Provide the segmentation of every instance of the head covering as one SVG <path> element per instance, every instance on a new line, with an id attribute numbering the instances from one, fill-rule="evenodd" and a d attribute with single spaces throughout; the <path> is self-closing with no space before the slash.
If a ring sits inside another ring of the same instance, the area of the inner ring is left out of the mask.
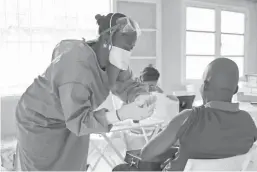
<path id="1" fill-rule="evenodd" d="M 233 61 L 229 59 L 225 58 L 219 58 L 217 59 L 216 59 L 209 64 L 206 69 L 203 76 L 204 81 L 209 83 L 212 89 L 229 92 L 233 94 L 236 92 L 239 80 L 239 70 L 237 64 Z"/>
<path id="2" fill-rule="evenodd" d="M 107 32 L 107 33 L 111 33 L 113 29 L 114 31 L 119 30 L 119 32 L 127 33 L 132 32 L 136 32 L 138 38 L 141 34 L 141 31 L 137 22 L 128 17 L 123 14 L 119 13 L 109 13 L 107 16 L 97 15 L 95 17 L 99 26 L 98 32 L 99 34 L 100 35 Z"/>
<path id="3" fill-rule="evenodd" d="M 160 74 L 157 69 L 156 69 L 151 65 L 147 66 L 149 67 L 143 68 L 145 69 L 141 72 L 141 76 L 140 77 L 142 81 L 158 81 Z"/>
<path id="4" fill-rule="evenodd" d="M 103 15 L 97 14 L 95 17 L 96 20 L 99 27 L 98 32 L 100 34 L 106 30 L 110 29 L 110 27 L 112 27 L 116 25 L 117 18 L 118 19 L 124 17 L 126 17 L 126 15 L 119 13 L 109 13 L 109 14 L 105 16 Z"/>

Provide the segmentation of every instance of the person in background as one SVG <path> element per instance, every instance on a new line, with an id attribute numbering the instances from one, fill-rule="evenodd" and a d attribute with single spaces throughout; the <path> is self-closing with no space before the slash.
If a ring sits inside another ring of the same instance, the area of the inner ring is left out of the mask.
<path id="1" fill-rule="evenodd" d="M 171 171 L 183 171 L 188 159 L 218 159 L 231 157 L 247 153 L 257 139 L 257 128 L 252 118 L 249 113 L 239 109 L 239 104 L 231 102 L 234 94 L 237 93 L 238 88 L 239 74 L 238 66 L 231 60 L 224 58 L 220 58 L 211 62 L 207 67 L 203 75 L 203 83 L 201 89 L 201 93 L 204 103 L 201 107 L 196 107 L 192 109 L 183 111 L 173 119 L 165 130 L 160 133 L 143 148 L 141 152 L 142 161 L 150 161 L 155 157 L 164 153 L 173 146 L 178 140 L 180 144 L 179 157 L 173 161 L 170 161 L 164 170 Z"/>
<path id="2" fill-rule="evenodd" d="M 91 133 L 96 133 L 109 132 L 113 124 L 122 120 L 130 119 L 137 120 L 142 120 L 152 115 L 154 107 L 154 101 L 143 84 L 135 81 L 129 68 L 129 61 L 131 52 L 135 45 L 140 32 L 138 25 L 136 22 L 122 14 L 118 13 L 111 13 L 106 16 L 97 15 L 96 18 L 99 29 L 99 37 L 96 41 L 87 42 L 84 40 L 63 40 L 56 46 L 53 52 L 52 63 L 49 65 L 44 74 L 38 76 L 21 97 L 16 109 L 17 135 L 16 171 L 86 171 L 89 142 Z M 126 104 L 120 110 L 109 111 L 104 108 L 97 109 L 106 99 L 110 91 L 121 98 Z M 139 107 L 146 102 L 150 105 L 143 108 Z M 136 101 L 142 104 L 134 103 Z"/>
<path id="3" fill-rule="evenodd" d="M 150 65 L 145 68 L 144 69 L 141 73 L 140 78 L 139 76 L 139 81 L 148 85 L 149 86 L 148 90 L 150 91 L 148 92 L 152 92 L 163 93 L 164 95 L 164 91 L 158 86 L 158 82 L 160 77 L 160 75 L 159 71 L 150 64 Z M 179 101 L 177 97 L 172 95 L 167 95 L 167 97 L 171 100 L 175 101 Z"/>
<path id="4" fill-rule="evenodd" d="M 160 75 L 159 71 L 150 64 L 150 65 L 145 68 L 144 69 L 141 73 L 140 77 L 139 78 L 140 81 L 148 85 L 149 87 L 149 92 L 156 92 L 154 91 L 161 93 L 163 93 L 163 90 L 157 85 Z"/>

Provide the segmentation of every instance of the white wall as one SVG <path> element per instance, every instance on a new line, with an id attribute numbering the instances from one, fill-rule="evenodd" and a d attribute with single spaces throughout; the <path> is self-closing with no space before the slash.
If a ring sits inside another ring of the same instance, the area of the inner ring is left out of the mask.
<path id="1" fill-rule="evenodd" d="M 180 88 L 181 82 L 181 72 L 182 42 L 183 44 L 181 37 L 182 39 L 182 0 L 163 0 L 162 9 L 162 47 L 162 71 L 163 89 L 168 93 L 173 90 L 178 89 Z"/>
<path id="2" fill-rule="evenodd" d="M 163 88 L 168 94 L 175 90 L 183 88 L 182 79 L 182 70 L 181 68 L 182 64 L 181 60 L 183 55 L 183 45 L 182 34 L 183 36 L 182 19 L 184 14 L 183 10 L 183 6 L 184 0 L 163 0 L 162 3 L 162 39 L 162 51 L 163 53 L 162 66 Z M 249 30 L 250 36 L 248 42 L 249 46 L 247 50 L 246 49 L 248 58 L 246 64 L 246 69 L 247 73 L 257 73 L 257 49 L 256 51 L 257 43 L 257 9 L 257 5 L 251 2 L 243 0 L 198 0 L 211 3 L 219 3 L 225 5 L 234 5 L 240 7 L 245 7 L 249 8 L 249 21 L 250 25 Z"/>
<path id="3" fill-rule="evenodd" d="M 16 107 L 20 97 L 18 96 L 7 96 L 5 97 L 0 97 L 0 106 L 1 124 L 1 138 L 9 137 L 10 136 L 14 136 L 15 134 L 16 128 L 15 119 L 15 115 Z"/>
<path id="4" fill-rule="evenodd" d="M 253 63 L 253 68 L 255 69 L 255 73 L 257 73 L 257 1 L 255 4 L 255 9 L 254 7 L 255 13 L 255 18 L 251 19 L 256 22 L 255 23 L 255 25 L 254 23 L 255 28 L 253 28 L 253 30 L 255 33 L 255 35 L 253 39 L 255 39 L 255 59 L 255 63 Z M 254 50 L 254 47 L 252 47 L 253 48 Z"/>

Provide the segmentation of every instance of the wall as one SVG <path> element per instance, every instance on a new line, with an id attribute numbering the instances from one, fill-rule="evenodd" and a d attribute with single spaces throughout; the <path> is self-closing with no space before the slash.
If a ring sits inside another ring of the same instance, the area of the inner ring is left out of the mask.
<path id="1" fill-rule="evenodd" d="M 173 90 L 180 89 L 181 83 L 181 67 L 182 47 L 182 43 L 183 43 L 181 38 L 182 34 L 182 0 L 163 0 L 162 9 L 162 47 L 162 58 L 163 56 L 162 63 L 162 77 L 163 89 L 168 93 L 172 91 Z"/>
<path id="2" fill-rule="evenodd" d="M 255 8 L 255 14 L 256 12 L 255 19 L 255 23 L 256 21 L 255 26 L 255 31 L 256 37 L 255 37 L 257 43 L 257 2 L 256 1 Z M 254 47 L 256 47 L 255 52 L 255 64 L 254 62 L 255 65 L 255 69 L 257 74 L 257 44 L 256 42 L 256 46 Z"/>
<path id="3" fill-rule="evenodd" d="M 182 64 L 181 60 L 183 55 L 183 41 L 182 36 L 184 31 L 182 27 L 183 9 L 184 0 L 163 0 L 162 3 L 162 39 L 162 50 L 163 54 L 162 69 L 163 88 L 167 93 L 171 93 L 172 91 L 177 90 L 183 88 L 182 79 L 182 75 L 181 68 Z M 256 51 L 257 43 L 257 31 L 257 5 L 254 5 L 254 3 L 242 0 L 198 0 L 201 1 L 213 3 L 218 3 L 226 5 L 235 5 L 241 7 L 245 7 L 249 8 L 249 22 L 250 24 L 249 31 L 251 35 L 248 41 L 249 46 L 247 50 L 248 59 L 246 63 L 247 67 L 246 66 L 247 73 L 257 73 L 257 49 Z"/>
<path id="4" fill-rule="evenodd" d="M 10 136 L 14 136 L 15 134 L 16 129 L 15 120 L 15 114 L 16 106 L 20 97 L 18 96 L 7 96 L 5 97 L 1 97 L 0 101 L 1 119 L 1 138 L 7 137 Z"/>

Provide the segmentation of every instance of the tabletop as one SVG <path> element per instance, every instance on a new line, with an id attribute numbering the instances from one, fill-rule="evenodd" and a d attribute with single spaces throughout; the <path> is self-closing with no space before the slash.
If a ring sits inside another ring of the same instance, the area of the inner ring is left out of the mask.
<path id="1" fill-rule="evenodd" d="M 144 127 L 145 128 L 157 126 L 163 124 L 164 122 L 165 121 L 161 120 L 150 118 L 146 118 L 148 119 L 143 120 L 138 123 L 134 123 L 130 120 L 125 121 L 114 124 L 113 129 L 112 127 L 111 132 L 115 132 L 119 131 L 130 130 L 132 129 Z"/>

